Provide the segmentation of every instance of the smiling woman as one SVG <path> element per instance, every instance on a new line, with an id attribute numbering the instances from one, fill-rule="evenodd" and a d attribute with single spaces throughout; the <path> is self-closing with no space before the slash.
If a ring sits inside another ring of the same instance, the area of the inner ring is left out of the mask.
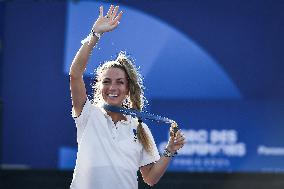
<path id="1" fill-rule="evenodd" d="M 110 6 L 108 13 L 104 17 L 103 12 L 103 8 L 101 5 L 100 10 L 100 15 L 92 27 L 90 35 L 84 40 L 72 63 L 70 70 L 70 85 L 73 107 L 72 112 L 77 128 L 77 135 L 78 149 L 76 165 L 71 186 L 72 189 L 82 188 L 86 189 L 97 188 L 111 189 L 115 188 L 128 189 L 133 189 L 138 188 L 137 175 L 139 169 L 145 182 L 151 186 L 157 183 L 166 170 L 172 158 L 180 148 L 184 145 L 185 139 L 179 130 L 175 135 L 171 135 L 162 157 L 159 154 L 153 137 L 147 125 L 142 122 L 142 121 L 125 114 L 104 109 L 102 105 L 107 104 L 114 106 L 134 109 L 140 112 L 144 106 L 144 96 L 142 78 L 133 62 L 125 53 L 120 53 L 115 60 L 106 62 L 97 68 L 97 75 L 94 86 L 94 98 L 93 103 L 88 99 L 84 82 L 82 77 L 84 72 L 93 48 L 104 33 L 114 30 L 117 27 L 122 16 L 122 12 L 118 13 L 119 7 Z"/>
<path id="2" fill-rule="evenodd" d="M 108 104 L 122 106 L 128 108 L 134 108 L 140 110 L 142 110 L 144 103 L 145 98 L 144 98 L 142 78 L 138 71 L 136 67 L 132 62 L 129 57 L 128 58 L 124 52 L 120 52 L 115 61 L 109 61 L 97 68 L 96 75 L 97 75 L 96 80 L 97 81 L 94 85 L 94 100 L 96 104 L 102 103 L 104 99 Z M 112 104 L 111 102 L 107 102 L 106 100 L 107 98 L 102 99 L 102 97 L 106 97 L 107 94 L 109 98 L 110 97 L 115 97 L 119 94 L 111 93 L 117 91 L 121 93 L 118 99 L 122 100 L 116 104 Z M 134 104 L 130 104 L 132 100 Z M 123 99 L 120 98 L 123 97 Z"/>
<path id="3" fill-rule="evenodd" d="M 107 104 L 118 106 L 122 106 L 124 100 L 128 94 L 129 90 L 128 87 L 128 83 L 126 75 L 124 71 L 118 68 L 111 68 L 109 69 L 104 71 L 104 72 L 101 77 L 101 78 L 97 83 L 101 84 L 99 89 L 101 94 L 96 94 L 100 95 Z"/>

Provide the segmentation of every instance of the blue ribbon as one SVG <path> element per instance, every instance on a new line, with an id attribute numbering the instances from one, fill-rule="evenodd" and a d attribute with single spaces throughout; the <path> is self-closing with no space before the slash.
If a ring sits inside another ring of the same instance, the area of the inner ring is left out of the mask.
<path id="1" fill-rule="evenodd" d="M 157 115 L 152 114 L 147 112 L 143 112 L 133 109 L 129 109 L 120 107 L 107 104 L 104 104 L 102 107 L 106 110 L 108 111 L 120 113 L 130 115 L 133 117 L 137 117 L 139 121 L 140 120 L 144 120 L 146 119 L 154 121 L 167 123 L 171 124 L 176 122 L 168 118 Z"/>

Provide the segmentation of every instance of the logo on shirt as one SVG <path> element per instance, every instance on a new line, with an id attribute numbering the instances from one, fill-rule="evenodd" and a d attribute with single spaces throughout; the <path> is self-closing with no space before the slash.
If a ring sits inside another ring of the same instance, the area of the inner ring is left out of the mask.
<path id="1" fill-rule="evenodd" d="M 134 142 L 137 142 L 137 133 L 136 129 L 133 129 L 134 138 Z"/>

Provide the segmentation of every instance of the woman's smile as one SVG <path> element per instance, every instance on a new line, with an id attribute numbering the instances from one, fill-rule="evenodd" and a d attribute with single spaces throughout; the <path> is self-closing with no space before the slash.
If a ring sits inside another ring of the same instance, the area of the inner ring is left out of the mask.
<path id="1" fill-rule="evenodd" d="M 111 105 L 121 106 L 126 97 L 129 92 L 127 79 L 126 74 L 122 69 L 118 68 L 109 68 L 103 72 L 102 77 L 101 84 L 101 88 L 102 96 L 105 102 Z"/>

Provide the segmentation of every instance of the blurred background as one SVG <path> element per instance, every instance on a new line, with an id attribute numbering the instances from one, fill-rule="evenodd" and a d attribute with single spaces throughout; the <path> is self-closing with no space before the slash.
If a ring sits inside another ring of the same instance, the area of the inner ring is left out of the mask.
<path id="1" fill-rule="evenodd" d="M 90 98 L 92 98 L 92 84 L 94 76 L 94 69 L 104 61 L 114 59 L 119 51 L 125 51 L 132 56 L 139 67 L 144 79 L 146 97 L 149 102 L 146 110 L 176 120 L 187 139 L 186 145 L 172 161 L 165 176 L 154 188 L 284 188 L 284 55 L 283 51 L 284 37 L 284 1 L 280 0 L 174 0 L 92 1 L 2 0 L 0 6 L 0 188 L 69 188 L 75 163 L 77 150 L 75 124 L 71 116 L 71 104 L 68 73 L 70 65 L 75 54 L 80 47 L 80 41 L 86 37 L 98 15 L 99 6 L 103 4 L 106 12 L 110 4 L 119 5 L 124 14 L 118 29 L 103 36 L 94 50 L 84 77 Z M 169 126 L 161 123 L 147 122 L 154 136 L 158 148 L 162 152 L 168 137 Z M 141 181 L 139 176 L 139 188 L 148 188 Z"/>

